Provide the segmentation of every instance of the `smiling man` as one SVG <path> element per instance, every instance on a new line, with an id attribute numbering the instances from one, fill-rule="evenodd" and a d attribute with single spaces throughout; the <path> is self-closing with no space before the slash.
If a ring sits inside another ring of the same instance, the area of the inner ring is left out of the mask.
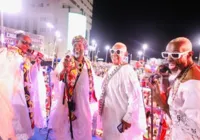
<path id="1" fill-rule="evenodd" d="M 55 132 L 55 136 L 57 140 L 72 140 L 70 139 L 79 140 L 91 140 L 92 138 L 91 128 L 92 126 L 91 122 L 90 103 L 92 99 L 96 100 L 95 94 L 94 79 L 94 74 L 92 69 L 91 62 L 83 55 L 88 46 L 86 39 L 81 36 L 75 36 L 72 41 L 73 49 L 73 55 L 67 54 L 63 60 L 58 64 L 53 74 L 52 80 L 54 84 L 54 88 L 52 93 L 53 97 L 50 119 L 50 125 Z"/>
<path id="2" fill-rule="evenodd" d="M 0 48 L 0 65 L 3 69 L 0 73 L 0 98 L 1 102 L 0 113 L 1 114 L 0 121 L 0 139 L 25 140 L 29 139 L 33 136 L 34 132 L 34 126 L 40 127 L 44 127 L 46 124 L 46 120 L 43 110 L 41 101 L 45 102 L 41 96 L 44 97 L 45 91 L 45 85 L 41 71 L 36 66 L 31 64 L 29 54 L 28 52 L 31 48 L 31 42 L 32 42 L 30 37 L 26 35 L 20 34 L 17 38 L 16 46 L 11 46 L 7 48 Z"/>
<path id="3" fill-rule="evenodd" d="M 192 44 L 189 39 L 183 37 L 179 37 L 174 39 L 168 43 L 167 47 L 165 52 L 162 52 L 162 57 L 166 59 L 169 65 L 169 69 L 172 71 L 178 72 L 173 79 L 169 91 L 167 103 L 164 104 L 169 107 L 169 113 L 171 117 L 172 121 L 171 129 L 172 131 L 171 136 L 171 140 L 200 140 L 200 71 L 197 65 L 193 62 L 192 58 L 193 54 L 192 48 Z M 153 90 L 158 92 L 153 93 L 159 97 L 159 90 Z M 155 88 L 159 88 L 157 85 Z"/>
<path id="4" fill-rule="evenodd" d="M 168 101 L 170 114 L 172 119 L 173 126 L 172 127 L 172 138 L 173 140 L 178 139 L 186 140 L 191 139 L 196 139 L 194 140 L 200 139 L 200 101 L 200 72 L 198 68 L 194 63 L 192 59 L 193 54 L 192 49 L 192 44 L 189 39 L 183 37 L 179 37 L 169 42 L 169 43 L 166 48 L 166 52 L 161 53 L 165 59 L 166 58 L 169 64 L 169 69 L 173 69 L 177 67 L 181 72 L 179 74 L 175 79 L 174 83 L 172 85 L 169 95 Z"/>
<path id="5" fill-rule="evenodd" d="M 116 43 L 110 51 L 113 65 L 109 70 L 104 78 L 102 89 L 102 94 L 99 103 L 99 112 L 102 117 L 103 131 L 103 140 L 142 140 L 143 138 L 142 136 L 146 128 L 146 120 L 144 106 L 142 99 L 142 94 L 140 84 L 138 80 L 137 75 L 132 66 L 128 65 L 125 61 L 125 59 L 127 52 L 127 48 L 125 44 L 121 43 Z"/>

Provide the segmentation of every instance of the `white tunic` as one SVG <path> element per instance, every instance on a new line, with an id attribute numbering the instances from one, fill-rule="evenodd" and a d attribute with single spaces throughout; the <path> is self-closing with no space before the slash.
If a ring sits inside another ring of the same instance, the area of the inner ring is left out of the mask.
<path id="1" fill-rule="evenodd" d="M 0 90 L 0 94 L 4 93 L 5 100 L 6 99 L 8 99 L 7 103 L 6 101 L 7 107 L 5 105 L 5 109 L 10 107 L 11 111 L 9 115 L 8 113 L 8 116 L 1 116 L 6 114 L 5 110 L 0 110 L 1 117 L 5 120 L 9 122 L 7 127 L 10 127 L 11 133 L 13 129 L 18 140 L 26 140 L 30 138 L 33 134 L 33 132 L 31 128 L 30 119 L 29 120 L 28 110 L 25 97 L 24 90 L 23 69 L 22 70 L 23 59 L 19 54 L 14 51 L 11 51 L 6 48 L 1 48 L 0 51 L 0 67 L 2 68 L 0 74 L 0 83 L 1 87 Z M 0 131 L 4 131 L 6 130 L 4 126 L 0 124 Z M 11 116 L 13 116 L 12 121 L 12 126 L 9 125 L 11 120 Z M 6 133 L 2 134 L 6 136 Z M 1 119 L 0 122 L 2 121 Z"/>
<path id="2" fill-rule="evenodd" d="M 138 80 L 136 72 L 133 69 L 130 65 L 125 65 L 112 77 L 108 84 L 107 90 L 106 91 L 105 104 L 103 110 L 102 118 L 103 128 L 103 140 L 131 140 L 135 139 L 139 140 L 143 137 L 139 138 L 145 131 L 146 127 L 146 121 L 145 110 L 142 95 L 140 84 Z M 121 122 L 122 119 L 127 122 L 131 124 L 131 128 L 130 128 L 123 133 L 119 133 L 117 127 Z M 109 75 L 116 66 L 112 66 L 108 72 Z"/>
<path id="3" fill-rule="evenodd" d="M 84 66 L 75 88 L 74 96 L 74 100 L 76 104 L 76 109 L 74 113 L 76 115 L 77 119 L 73 121 L 72 126 L 73 124 L 73 128 L 74 140 L 92 140 L 92 131 L 91 133 L 92 125 L 91 114 L 90 110 L 89 101 L 89 85 L 88 72 L 86 64 L 84 64 Z M 52 75 L 52 79 L 54 84 L 53 95 L 53 99 L 50 116 L 50 122 L 49 127 L 50 127 L 54 130 L 56 139 L 59 140 L 71 140 L 70 131 L 70 127 L 68 117 L 68 106 L 65 104 L 64 106 L 62 103 L 63 98 L 64 86 L 63 82 L 58 80 L 55 76 L 56 74 L 60 73 L 63 67 L 61 62 L 60 62 L 57 67 L 55 71 Z"/>
<path id="4" fill-rule="evenodd" d="M 0 51 L 0 68 L 2 68 L 0 72 L 0 115 L 0 137 L 4 140 L 4 139 L 13 138 L 13 140 L 15 136 L 13 127 L 12 126 L 12 120 L 14 116 L 14 112 L 10 100 L 12 96 L 14 89 L 14 73 L 11 72 L 11 66 L 13 69 L 12 64 L 10 66 L 10 62 L 12 60 L 7 59 L 7 49 L 5 48 L 1 48 Z M 10 71 L 11 73 L 9 73 Z"/>
<path id="5" fill-rule="evenodd" d="M 34 120 L 35 126 L 37 126 L 39 128 L 45 128 L 47 124 L 46 123 L 46 89 L 44 77 L 43 75 L 41 66 L 35 63 L 31 68 L 31 85 L 32 83 L 31 92 L 31 97 L 33 102 Z"/>
<path id="6" fill-rule="evenodd" d="M 199 140 L 200 138 L 200 81 L 198 80 L 190 80 L 183 83 L 181 83 L 176 95 L 174 97 L 171 89 L 170 94 L 168 101 L 168 103 L 170 107 L 170 113 L 172 118 L 172 122 L 173 124 L 171 128 L 172 128 L 172 132 L 171 137 L 172 140 Z"/>

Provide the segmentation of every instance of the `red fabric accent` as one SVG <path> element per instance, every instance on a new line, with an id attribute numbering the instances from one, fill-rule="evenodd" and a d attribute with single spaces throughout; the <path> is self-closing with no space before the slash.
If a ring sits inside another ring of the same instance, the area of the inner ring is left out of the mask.
<path id="1" fill-rule="evenodd" d="M 160 136 L 160 140 L 165 140 L 165 138 L 168 126 L 165 120 L 163 118 L 162 126 L 161 135 Z"/>
<path id="2" fill-rule="evenodd" d="M 90 96 L 89 101 L 92 102 L 97 102 L 97 100 L 95 92 L 91 92 L 93 93 L 90 93 Z"/>
<path id="3" fill-rule="evenodd" d="M 165 91 L 164 93 L 163 91 L 160 95 L 161 99 L 163 103 L 166 103 L 167 99 Z"/>

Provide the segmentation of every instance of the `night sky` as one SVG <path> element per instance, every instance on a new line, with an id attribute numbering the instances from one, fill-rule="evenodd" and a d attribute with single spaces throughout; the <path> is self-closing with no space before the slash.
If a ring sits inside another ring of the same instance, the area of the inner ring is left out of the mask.
<path id="1" fill-rule="evenodd" d="M 173 38 L 182 36 L 187 37 L 192 41 L 193 45 L 193 49 L 195 52 L 195 56 L 198 56 L 198 52 L 200 49 L 200 44 L 198 45 L 200 38 L 200 4 L 193 2 L 190 0 L 185 1 L 187 2 L 174 0 L 175 1 L 165 0 L 156 1 L 154 0 L 94 0 L 93 19 L 91 35 L 91 39 L 95 39 L 100 49 L 100 53 L 99 57 L 105 58 L 105 46 L 108 45 L 112 46 L 115 43 L 119 41 L 124 43 L 127 45 L 129 53 L 132 53 L 134 59 L 137 59 L 137 52 L 142 49 L 142 44 L 147 43 L 149 47 L 146 53 L 147 57 L 152 57 L 161 58 L 160 51 L 164 51 L 167 44 Z"/>

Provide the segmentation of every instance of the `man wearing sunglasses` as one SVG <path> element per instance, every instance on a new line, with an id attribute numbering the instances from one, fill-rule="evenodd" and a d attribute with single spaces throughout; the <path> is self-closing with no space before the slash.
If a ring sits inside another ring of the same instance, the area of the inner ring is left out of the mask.
<path id="1" fill-rule="evenodd" d="M 162 57 L 166 59 L 168 63 L 169 69 L 172 71 L 177 71 L 176 77 L 173 80 L 169 89 L 168 98 L 167 102 L 163 102 L 162 106 L 166 109 L 167 107 L 172 121 L 171 129 L 172 127 L 171 140 L 189 140 L 191 139 L 196 140 L 200 140 L 200 105 L 200 71 L 197 65 L 193 62 L 192 58 L 193 54 L 192 49 L 192 44 L 189 39 L 183 37 L 179 37 L 169 42 L 166 48 L 166 52 L 162 52 Z M 154 93 L 158 98 L 160 94 L 159 91 L 159 87 L 156 83 L 154 86 Z"/>
<path id="2" fill-rule="evenodd" d="M 31 41 L 32 42 L 30 37 L 22 34 L 18 34 L 20 35 L 17 35 L 16 47 L 17 46 L 25 55 L 29 49 L 30 49 L 32 45 Z"/>
<path id="3" fill-rule="evenodd" d="M 126 57 L 127 51 L 125 44 L 121 43 L 116 43 L 110 51 L 111 59 L 113 64 L 107 73 L 104 79 L 102 86 L 102 92 L 101 97 L 99 101 L 99 112 L 102 117 L 103 131 L 103 140 L 142 140 L 143 138 L 142 136 L 146 128 L 146 120 L 144 106 L 142 99 L 142 94 L 140 84 L 137 77 L 138 77 L 132 66 L 131 66 L 126 63 L 124 58 Z"/>
<path id="4" fill-rule="evenodd" d="M 46 124 L 44 124 L 45 120 L 45 112 L 42 112 L 45 106 L 41 106 L 45 105 L 45 101 L 42 97 L 47 94 L 45 92 L 45 87 L 44 78 L 42 75 L 42 71 L 40 71 L 36 68 L 31 65 L 30 61 L 26 54 L 27 50 L 30 48 L 31 38 L 25 35 L 20 35 L 17 39 L 16 47 L 1 48 L 0 55 L 0 64 L 4 66 L 0 74 L 0 86 L 1 84 L 0 92 L 5 94 L 7 98 L 7 108 L 5 105 L 5 110 L 9 107 L 11 116 L 5 116 L 2 118 L 8 118 L 12 123 L 10 131 L 8 134 L 5 132 L 2 137 L 5 135 L 9 136 L 6 139 L 15 137 L 17 139 L 26 140 L 32 137 L 34 130 L 35 126 L 41 127 L 45 127 Z M 3 125 L 0 125 L 0 131 L 4 129 L 5 130 Z M 23 43 L 27 41 L 29 43 Z M 34 113 L 37 112 L 37 115 Z M 1 138 L 1 131 L 0 136 Z"/>

